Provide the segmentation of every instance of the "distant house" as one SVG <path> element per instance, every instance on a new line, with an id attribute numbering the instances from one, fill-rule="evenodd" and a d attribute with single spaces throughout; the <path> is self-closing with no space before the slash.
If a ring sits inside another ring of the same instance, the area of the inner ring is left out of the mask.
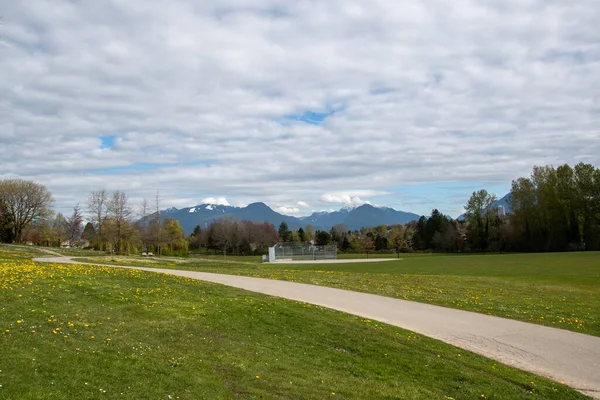
<path id="1" fill-rule="evenodd" d="M 90 247 L 91 244 L 89 240 L 83 239 L 79 239 L 71 242 L 68 240 L 63 241 L 60 243 L 60 247 L 63 248 L 85 248 Z"/>

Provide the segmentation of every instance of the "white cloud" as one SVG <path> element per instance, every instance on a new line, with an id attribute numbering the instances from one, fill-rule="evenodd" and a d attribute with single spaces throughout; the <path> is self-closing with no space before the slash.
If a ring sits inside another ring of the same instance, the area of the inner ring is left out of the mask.
<path id="1" fill-rule="evenodd" d="M 352 196 L 348 194 L 324 194 L 321 198 L 322 201 L 328 203 L 336 203 L 346 205 L 357 205 L 370 204 L 370 202 L 361 199 L 357 196 Z"/>
<path id="2" fill-rule="evenodd" d="M 325 208 L 324 192 L 341 205 L 371 199 L 379 204 L 414 204 L 414 212 L 460 209 L 467 198 L 449 196 L 422 201 L 416 196 L 397 199 L 403 187 L 417 183 L 433 185 L 448 182 L 505 182 L 529 174 L 533 165 L 585 162 L 600 165 L 600 96 L 600 42 L 596 21 L 600 8 L 598 0 L 583 0 L 567 3 L 556 0 L 462 1 L 449 8 L 446 1 L 430 0 L 412 4 L 376 0 L 368 6 L 357 0 L 307 1 L 257 0 L 250 5 L 234 0 L 217 2 L 171 1 L 86 2 L 30 0 L 7 2 L 2 11 L 0 85 L 0 179 L 15 176 L 45 183 L 55 195 L 57 208 L 71 209 L 74 204 L 85 202 L 88 192 L 99 187 L 126 190 L 134 203 L 160 190 L 165 206 L 218 193 L 237 203 L 264 201 L 274 204 L 296 204 L 300 197 L 316 209 Z M 326 113 L 338 110 L 318 126 L 285 118 L 307 112 Z M 112 149 L 100 149 L 100 136 L 116 136 Z"/>
<path id="3" fill-rule="evenodd" d="M 297 204 L 299 207 L 306 208 L 310 207 L 306 202 L 302 201 L 298 201 Z"/>
<path id="4" fill-rule="evenodd" d="M 220 205 L 229 206 L 230 204 L 226 198 L 222 197 L 214 198 L 216 197 L 209 197 L 201 200 L 201 204 L 205 204 Z"/>
<path id="5" fill-rule="evenodd" d="M 287 215 L 296 214 L 300 212 L 299 208 L 295 207 L 288 207 L 283 206 L 273 209 L 276 211 L 282 214 L 289 214 Z"/>

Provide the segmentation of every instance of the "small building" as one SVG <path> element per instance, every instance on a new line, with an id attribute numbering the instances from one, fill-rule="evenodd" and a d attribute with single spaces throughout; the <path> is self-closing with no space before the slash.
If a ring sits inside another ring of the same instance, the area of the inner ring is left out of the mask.
<path id="1" fill-rule="evenodd" d="M 328 260 L 337 259 L 337 246 L 333 245 L 327 245 L 321 246 L 308 243 L 278 243 L 274 246 L 269 248 L 269 262 L 286 261 L 298 261 L 321 260 Z"/>
<path id="2" fill-rule="evenodd" d="M 505 216 L 506 215 L 505 211 L 505 207 L 503 205 L 499 205 L 497 208 L 497 216 L 501 218 Z"/>

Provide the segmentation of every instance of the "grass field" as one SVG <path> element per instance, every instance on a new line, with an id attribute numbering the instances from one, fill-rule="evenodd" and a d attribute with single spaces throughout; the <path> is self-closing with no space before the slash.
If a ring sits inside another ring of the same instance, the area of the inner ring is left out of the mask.
<path id="1" fill-rule="evenodd" d="M 585 397 L 561 384 L 504 366 L 485 358 L 398 328 L 303 303 L 270 297 L 213 284 L 139 271 L 76 265 L 39 264 L 28 261 L 28 252 L 0 250 L 0 399 L 124 398 L 189 399 L 266 398 L 295 399 L 365 398 L 382 399 L 517 399 L 534 397 L 548 399 L 577 399 Z"/>
<path id="2" fill-rule="evenodd" d="M 377 263 L 367 263 L 275 265 L 259 264 L 246 260 L 237 262 L 231 257 L 226 261 L 213 260 L 177 262 L 166 260 L 142 260 L 138 258 L 122 258 L 114 261 L 118 264 L 155 266 L 242 275 L 307 283 L 359 291 L 473 311 L 576 331 L 593 335 L 600 336 L 600 253 L 596 252 L 571 253 L 476 255 L 405 255 L 403 259 Z M 86 259 L 97 262 L 112 262 L 108 257 Z"/>

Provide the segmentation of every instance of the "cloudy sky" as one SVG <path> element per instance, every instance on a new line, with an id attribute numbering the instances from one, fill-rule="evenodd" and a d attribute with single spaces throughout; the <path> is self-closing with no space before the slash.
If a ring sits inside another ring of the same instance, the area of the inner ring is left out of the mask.
<path id="1" fill-rule="evenodd" d="M 428 215 L 433 207 L 456 217 L 473 190 L 485 188 L 501 196 L 509 191 L 511 180 L 528 175 L 534 165 L 586 162 L 600 165 L 600 2 L 596 0 L 457 0 L 395 1 L 221 0 L 217 1 L 71 0 L 3 0 L 0 9 L 0 179 L 15 177 L 43 182 L 54 194 L 56 209 L 67 211 L 78 203 L 84 205 L 90 191 L 99 188 L 127 191 L 134 205 L 159 193 L 164 207 L 192 206 L 205 201 L 240 205 L 260 200 L 279 210 L 296 216 L 365 202 Z"/>

